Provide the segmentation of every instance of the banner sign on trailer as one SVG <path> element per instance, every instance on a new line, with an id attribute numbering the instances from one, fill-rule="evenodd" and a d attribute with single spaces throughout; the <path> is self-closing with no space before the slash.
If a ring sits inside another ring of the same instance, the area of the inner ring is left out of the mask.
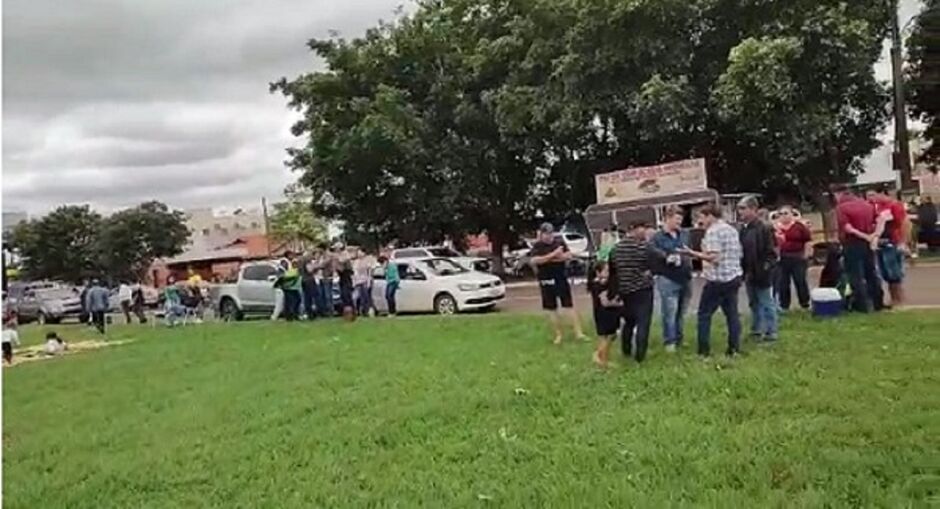
<path id="1" fill-rule="evenodd" d="M 707 189 L 707 179 L 704 159 L 691 159 L 650 166 L 625 169 L 595 176 L 597 203 L 602 205 L 656 197 L 662 197 Z"/>

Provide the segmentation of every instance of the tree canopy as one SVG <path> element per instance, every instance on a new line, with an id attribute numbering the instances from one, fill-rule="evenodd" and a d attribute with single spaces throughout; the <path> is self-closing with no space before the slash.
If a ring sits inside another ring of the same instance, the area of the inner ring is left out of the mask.
<path id="1" fill-rule="evenodd" d="M 298 189 L 294 186 L 290 186 L 285 192 L 286 201 L 274 204 L 270 221 L 271 235 L 277 240 L 288 244 L 290 249 L 296 252 L 301 252 L 312 246 L 329 241 L 326 223 L 314 215 L 311 210 L 311 199 L 309 194 Z"/>
<path id="2" fill-rule="evenodd" d="M 155 259 L 179 254 L 188 241 L 190 235 L 183 213 L 171 210 L 161 202 L 147 202 L 136 207 L 120 211 L 105 219 L 87 206 L 62 206 L 42 218 L 21 224 L 14 230 L 12 242 L 22 257 L 24 273 L 28 278 L 58 280 L 75 283 L 90 277 L 106 277 L 120 279 L 140 279 Z"/>
<path id="3" fill-rule="evenodd" d="M 104 221 L 98 240 L 103 272 L 118 279 L 137 280 L 142 279 L 154 260 L 159 258 L 170 257 L 180 254 L 190 237 L 190 232 L 185 223 L 185 214 L 180 211 L 172 211 L 163 203 L 152 201 L 117 212 Z"/>
<path id="4" fill-rule="evenodd" d="M 87 206 L 62 206 L 40 219 L 22 223 L 13 230 L 12 243 L 19 251 L 23 263 L 22 271 L 29 277 L 39 279 L 58 279 L 70 282 L 79 282 L 84 278 L 96 275 L 100 264 L 100 254 L 98 238 L 103 222 L 102 217 Z"/>
<path id="5" fill-rule="evenodd" d="M 914 27 L 908 42 L 909 53 L 908 86 L 913 115 L 927 125 L 923 135 L 931 144 L 922 156 L 922 160 L 936 172 L 940 167 L 940 0 L 924 0 L 923 9 L 914 22 Z"/>
<path id="6" fill-rule="evenodd" d="M 306 147 L 289 150 L 289 165 L 301 173 L 300 184 L 313 191 L 315 211 L 389 239 L 432 240 L 469 231 L 488 230 L 496 251 L 513 234 L 527 228 L 539 213 L 552 218 L 583 209 L 594 201 L 593 175 L 621 168 L 693 157 L 707 158 L 711 185 L 723 191 L 760 191 L 775 187 L 807 191 L 852 178 L 861 170 L 860 162 L 878 143 L 876 136 L 885 122 L 888 94 L 873 74 L 890 14 L 883 0 L 712 1 L 708 0 L 426 0 L 411 14 L 370 29 L 362 38 L 311 40 L 308 46 L 324 61 L 327 69 L 272 83 L 303 116 L 292 132 L 307 139 Z"/>

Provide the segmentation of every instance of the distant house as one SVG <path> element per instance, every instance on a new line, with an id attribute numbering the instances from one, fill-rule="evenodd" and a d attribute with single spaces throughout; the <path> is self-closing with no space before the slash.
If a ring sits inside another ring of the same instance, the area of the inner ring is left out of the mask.
<path id="1" fill-rule="evenodd" d="M 207 281 L 232 279 L 237 273 L 239 267 L 243 262 L 282 256 L 288 251 L 286 244 L 272 240 L 263 234 L 254 234 L 240 237 L 218 246 L 211 246 L 197 239 L 193 243 L 184 253 L 172 258 L 161 260 L 155 264 L 151 271 L 151 277 L 156 286 L 164 286 L 168 277 L 172 276 L 178 280 L 188 278 L 191 270 Z"/>

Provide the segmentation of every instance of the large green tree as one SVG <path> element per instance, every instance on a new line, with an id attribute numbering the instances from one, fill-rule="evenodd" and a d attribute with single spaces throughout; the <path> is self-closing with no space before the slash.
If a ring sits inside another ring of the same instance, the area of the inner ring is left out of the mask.
<path id="1" fill-rule="evenodd" d="M 628 1 L 572 0 L 556 8 L 574 11 L 565 57 L 556 61 L 555 75 L 563 78 L 562 94 L 549 100 L 566 107 L 565 118 L 575 118 L 560 135 L 582 127 L 569 151 L 579 155 L 574 179 L 569 168 L 557 166 L 556 183 L 572 186 L 573 207 L 579 207 L 593 199 L 592 177 L 595 172 L 689 157 L 704 157 L 708 160 L 710 184 L 723 191 L 765 191 L 782 186 L 805 191 L 824 189 L 828 182 L 849 180 L 861 171 L 860 161 L 878 144 L 877 136 L 886 118 L 886 88 L 874 78 L 873 64 L 878 60 L 890 13 L 884 0 L 845 2 L 838 0 L 737 1 L 690 0 Z"/>
<path id="2" fill-rule="evenodd" d="M 98 248 L 98 241 L 103 221 L 102 217 L 87 206 L 62 206 L 40 219 L 20 224 L 13 232 L 12 244 L 19 252 L 22 259 L 23 276 L 32 279 L 53 279 L 76 283 L 87 277 L 97 275 L 100 267 L 100 252 Z"/>
<path id="3" fill-rule="evenodd" d="M 292 251 L 301 252 L 318 244 L 329 240 L 326 223 L 313 214 L 311 208 L 311 195 L 295 186 L 290 186 L 285 191 L 285 201 L 274 204 L 270 221 L 271 235 L 277 240 L 287 244 Z"/>
<path id="4" fill-rule="evenodd" d="M 183 213 L 170 210 L 165 204 L 158 202 L 147 202 L 136 207 L 120 211 L 106 218 L 93 211 L 87 206 L 64 206 L 41 218 L 19 225 L 13 232 L 13 246 L 21 253 L 26 278 L 59 280 L 74 283 L 90 277 L 104 277 L 112 279 L 133 279 L 142 278 L 154 259 L 178 255 L 187 243 L 190 235 Z"/>
<path id="5" fill-rule="evenodd" d="M 185 223 L 186 219 L 184 212 L 172 210 L 162 202 L 152 201 L 118 212 L 105 219 L 97 243 L 103 272 L 112 278 L 134 280 L 142 279 L 154 260 L 165 257 L 170 257 L 180 254 L 189 240 L 191 233 Z"/>
<path id="6" fill-rule="evenodd" d="M 370 30 L 364 37 L 350 41 L 339 39 L 310 41 L 311 48 L 327 62 L 328 70 L 274 83 L 273 87 L 289 97 L 290 105 L 303 111 L 303 119 L 294 126 L 295 135 L 307 135 L 308 147 L 291 151 L 291 166 L 303 172 L 300 182 L 314 191 L 316 211 L 330 218 L 344 219 L 350 227 L 392 241 L 438 240 L 470 231 L 488 230 L 497 252 L 513 232 L 524 228 L 535 215 L 545 186 L 540 187 L 550 155 L 540 137 L 525 136 L 521 119 L 531 112 L 533 97 L 549 78 L 551 55 L 561 49 L 561 32 L 545 34 L 552 27 L 532 18 L 541 6 L 537 1 L 457 0 L 445 2 L 422 2 L 413 16 Z"/>
<path id="7" fill-rule="evenodd" d="M 486 228 L 497 250 L 513 233 L 525 229 L 540 211 L 551 218 L 582 209 L 594 201 L 593 176 L 603 171 L 690 157 L 707 158 L 711 184 L 724 191 L 787 188 L 804 192 L 824 189 L 829 182 L 849 180 L 861 170 L 860 161 L 878 144 L 876 137 L 886 118 L 887 93 L 872 71 L 888 26 L 890 2 L 880 0 L 454 0 L 420 1 L 413 14 L 370 30 L 362 38 L 311 41 L 310 46 L 326 63 L 326 70 L 273 84 L 303 115 L 293 133 L 307 138 L 307 146 L 291 151 L 290 165 L 301 173 L 300 183 L 314 191 L 316 211 L 387 239 L 430 240 Z"/>
<path id="8" fill-rule="evenodd" d="M 908 88 L 913 115 L 925 123 L 926 127 L 923 134 L 930 144 L 928 148 L 922 156 L 922 160 L 935 171 L 940 168 L 940 0 L 924 0 L 923 9 L 914 22 L 914 27 L 908 42 L 909 53 Z"/>

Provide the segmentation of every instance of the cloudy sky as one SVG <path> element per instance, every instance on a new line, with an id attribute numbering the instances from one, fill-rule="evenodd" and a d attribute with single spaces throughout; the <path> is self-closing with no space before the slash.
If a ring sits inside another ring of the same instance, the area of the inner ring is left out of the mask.
<path id="1" fill-rule="evenodd" d="M 282 76 L 293 77 L 318 65 L 304 45 L 309 38 L 326 37 L 331 29 L 352 38 L 380 19 L 390 19 L 396 7 L 409 0 L 4 0 L 3 11 L 3 209 L 43 212 L 60 203 L 90 203 L 104 211 L 156 198 L 178 207 L 258 204 L 261 197 L 276 198 L 293 177 L 283 165 L 285 147 L 298 143 L 288 133 L 295 114 L 286 109 L 283 96 L 268 94 L 268 83 Z"/>
<path id="2" fill-rule="evenodd" d="M 90 203 L 103 212 L 156 198 L 178 207 L 211 206 L 253 206 L 264 196 L 275 199 L 294 178 L 283 165 L 285 147 L 298 143 L 287 131 L 296 115 L 285 108 L 283 97 L 268 94 L 268 83 L 282 76 L 292 77 L 317 66 L 304 44 L 311 37 L 326 37 L 332 29 L 353 38 L 380 19 L 391 19 L 395 8 L 409 0 L 7 0 L 3 1 L 3 210 L 41 213 L 61 203 Z M 905 20 L 916 11 L 916 0 L 902 0 Z M 881 66 L 878 74 L 887 76 L 887 67 Z"/>

